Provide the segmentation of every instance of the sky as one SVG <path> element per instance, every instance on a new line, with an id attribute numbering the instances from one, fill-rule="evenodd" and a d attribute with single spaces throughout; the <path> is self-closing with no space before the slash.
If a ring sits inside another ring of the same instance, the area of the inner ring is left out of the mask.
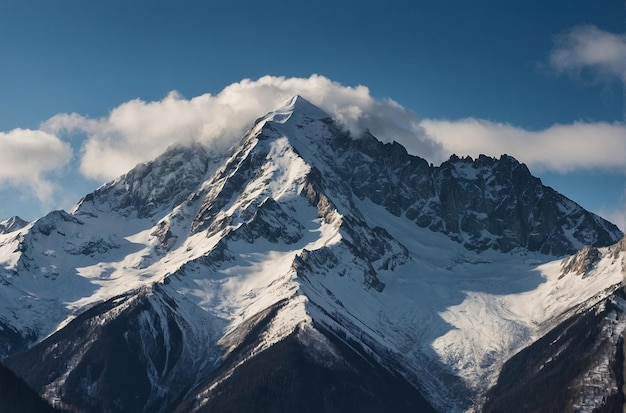
<path id="1" fill-rule="evenodd" d="M 55 209 L 69 209 L 83 196 L 141 162 L 149 161 L 173 144 L 200 142 L 221 151 L 236 143 L 253 121 L 297 93 L 326 110 L 355 135 L 367 128 L 382 141 L 399 141 L 412 153 L 438 165 L 453 153 L 472 156 L 509 154 L 528 165 L 532 173 L 553 188 L 625 229 L 626 139 L 624 91 L 626 82 L 626 4 L 621 0 L 531 0 L 523 2 L 508 0 L 325 1 L 305 2 L 267 1 L 55 0 L 1 0 L 0 5 L 0 220 L 16 215 L 32 221 Z"/>

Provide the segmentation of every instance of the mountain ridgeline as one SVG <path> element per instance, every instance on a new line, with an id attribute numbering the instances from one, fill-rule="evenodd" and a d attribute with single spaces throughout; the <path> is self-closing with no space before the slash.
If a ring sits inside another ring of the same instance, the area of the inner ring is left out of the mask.
<path id="1" fill-rule="evenodd" d="M 383 207 L 396 216 L 404 216 L 419 226 L 445 234 L 468 249 L 480 251 L 490 249 L 506 252 L 519 248 L 559 256 L 574 253 L 585 245 L 600 247 L 615 244 L 623 235 L 615 225 L 585 210 L 573 201 L 546 186 L 512 156 L 504 155 L 497 159 L 482 155 L 477 158 L 452 156 L 438 167 L 417 156 L 411 155 L 397 142 L 383 144 L 368 132 L 356 139 L 345 132 L 329 117 L 299 97 L 293 105 L 304 111 L 309 110 L 328 128 L 329 134 L 300 152 L 292 142 L 298 157 L 304 152 L 304 161 L 311 165 L 310 176 L 321 184 L 337 185 L 329 180 L 329 171 L 344 184 L 345 195 L 368 200 Z M 190 147 L 174 147 L 153 162 L 140 165 L 124 176 L 87 196 L 82 202 L 108 203 L 123 214 L 136 214 L 139 218 L 155 215 L 160 207 L 167 209 L 177 206 L 202 183 L 210 164 L 219 162 L 219 157 L 210 155 L 201 145 Z M 217 210 L 220 202 L 240 189 L 265 161 L 256 153 L 253 158 L 244 158 L 246 146 L 255 142 L 244 142 L 242 150 L 237 153 L 220 177 L 227 180 L 218 198 L 206 200 L 206 209 Z M 208 218 L 199 214 L 194 230 L 205 229 L 199 222 Z"/>
<path id="2" fill-rule="evenodd" d="M 524 398 L 538 388 L 560 397 L 553 409 L 590 411 L 619 405 L 622 399 L 623 367 L 624 296 L 620 289 L 624 262 L 623 235 L 616 226 L 589 212 L 532 176 L 527 167 L 511 157 L 451 158 L 438 167 L 408 153 L 399 143 L 382 143 L 369 133 L 354 138 L 320 109 L 298 95 L 257 121 L 228 154 L 218 154 L 200 145 L 174 147 L 82 198 L 71 212 L 55 211 L 30 224 L 17 218 L 0 222 L 0 347 L 6 364 L 55 407 L 81 412 L 352 411 L 514 411 Z M 582 360 L 577 368 L 570 368 L 571 359 Z M 598 376 L 606 384 L 600 388 L 594 384 Z"/>

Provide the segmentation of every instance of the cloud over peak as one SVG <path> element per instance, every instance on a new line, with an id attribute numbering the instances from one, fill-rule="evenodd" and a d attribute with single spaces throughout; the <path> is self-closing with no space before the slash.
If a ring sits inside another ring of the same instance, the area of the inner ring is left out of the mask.
<path id="1" fill-rule="evenodd" d="M 125 172 L 138 163 L 155 158 L 173 143 L 184 144 L 198 142 L 219 150 L 224 150 L 237 142 L 256 119 L 282 104 L 289 97 L 300 94 L 323 109 L 357 136 L 367 129 L 382 140 L 396 140 L 427 158 L 440 158 L 441 147 L 427 137 L 416 115 L 408 111 L 392 100 L 376 100 L 365 86 L 347 87 L 320 75 L 313 75 L 308 78 L 292 78 L 265 76 L 257 80 L 246 79 L 228 86 L 216 95 L 207 93 L 187 100 L 175 92 L 171 92 L 161 100 L 149 102 L 137 99 L 122 104 L 111 111 L 108 116 L 98 119 L 91 119 L 75 114 L 59 114 L 45 122 L 42 128 L 52 134 L 81 133 L 87 135 L 83 145 L 80 167 L 82 173 L 89 178 L 104 180 L 111 179 Z"/>

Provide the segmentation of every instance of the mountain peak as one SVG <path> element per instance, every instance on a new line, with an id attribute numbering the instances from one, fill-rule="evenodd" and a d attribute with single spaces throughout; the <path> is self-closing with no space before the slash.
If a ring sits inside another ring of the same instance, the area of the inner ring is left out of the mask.
<path id="1" fill-rule="evenodd" d="M 329 116 L 317 106 L 313 104 L 301 95 L 296 94 L 290 98 L 286 101 L 282 108 L 289 108 L 292 112 L 309 113 L 315 113 L 318 115 L 322 115 L 325 117 Z"/>
<path id="2" fill-rule="evenodd" d="M 318 107 L 316 106 L 300 95 L 295 95 L 290 98 L 281 106 L 275 109 L 269 113 L 262 119 L 268 122 L 284 124 L 293 117 L 298 123 L 306 119 L 312 120 L 317 119 L 326 119 L 331 117 L 328 114 Z"/>
<path id="3" fill-rule="evenodd" d="M 2 221 L 0 221 L 0 234 L 4 234 L 15 231 L 19 230 L 28 225 L 28 222 L 22 219 L 18 216 L 14 216 L 10 218 Z"/>

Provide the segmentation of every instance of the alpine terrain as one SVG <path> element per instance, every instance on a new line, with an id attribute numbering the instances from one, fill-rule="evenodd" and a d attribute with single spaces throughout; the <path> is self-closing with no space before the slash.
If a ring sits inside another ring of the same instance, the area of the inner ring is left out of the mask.
<path id="1" fill-rule="evenodd" d="M 624 402 L 624 339 L 626 298 L 621 288 L 625 245 L 621 230 L 546 186 L 513 157 L 452 157 L 438 167 L 410 154 L 398 143 L 384 144 L 368 133 L 353 138 L 323 111 L 297 95 L 281 107 L 259 119 L 228 154 L 217 154 L 201 146 L 175 147 L 82 198 L 71 212 L 55 211 L 31 223 L 15 218 L 0 222 L 0 350 L 4 363 L 53 406 L 77 412 L 409 412 L 618 411 Z"/>

